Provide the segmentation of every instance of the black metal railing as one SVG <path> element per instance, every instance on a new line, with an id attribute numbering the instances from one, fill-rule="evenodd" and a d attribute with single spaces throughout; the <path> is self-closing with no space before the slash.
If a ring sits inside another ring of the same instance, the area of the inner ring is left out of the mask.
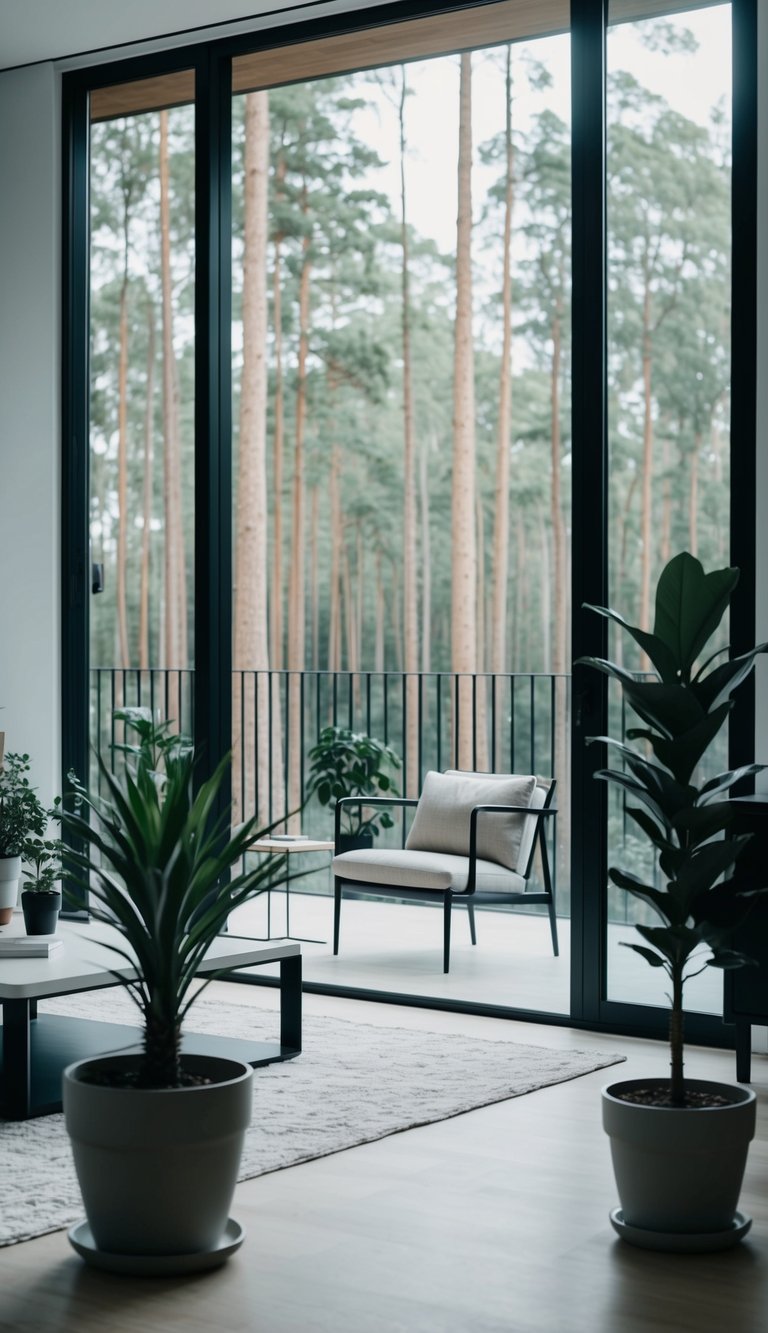
<path id="1" fill-rule="evenodd" d="M 400 792 L 418 794 L 427 770 L 461 767 L 493 772 L 526 772 L 555 777 L 558 781 L 559 833 L 553 833 L 552 860 L 560 887 L 559 910 L 567 913 L 569 905 L 568 841 L 570 677 L 539 673 L 511 673 L 464 676 L 454 673 L 241 671 L 233 673 L 233 799 L 238 819 L 258 812 L 269 823 L 302 804 L 308 773 L 308 755 L 324 727 L 335 724 L 377 737 L 398 753 L 402 767 L 393 775 Z M 111 768 L 119 761 L 115 746 L 123 740 L 123 726 L 113 718 L 116 708 L 146 706 L 157 716 L 172 719 L 181 733 L 193 734 L 194 674 L 192 670 L 93 668 L 90 677 L 91 744 Z M 329 837 L 331 813 L 310 801 L 301 813 L 302 829 L 315 837 Z M 98 785 L 96 765 L 90 777 Z"/>

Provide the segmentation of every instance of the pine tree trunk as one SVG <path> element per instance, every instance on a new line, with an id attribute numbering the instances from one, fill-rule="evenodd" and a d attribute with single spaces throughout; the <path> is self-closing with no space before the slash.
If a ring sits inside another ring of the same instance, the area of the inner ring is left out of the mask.
<path id="1" fill-rule="evenodd" d="M 498 675 L 507 671 L 508 615 L 509 518 L 512 325 L 511 241 L 514 200 L 512 120 L 511 44 L 506 51 L 505 92 L 505 191 L 504 204 L 502 302 L 502 346 L 500 370 L 494 508 L 492 606 L 490 621 L 490 670 Z M 495 724 L 495 752 L 498 764 L 502 751 L 503 719 L 501 709 L 497 709 Z"/>
<path id="2" fill-rule="evenodd" d="M 476 607 L 477 633 L 475 704 L 475 764 L 478 770 L 486 772 L 490 770 L 490 754 L 488 740 L 488 683 L 484 675 L 486 660 L 486 631 L 485 608 L 486 600 L 485 581 L 485 522 L 482 498 L 478 489 L 476 496 L 477 582 Z"/>
<path id="3" fill-rule="evenodd" d="M 170 249 L 170 192 L 168 146 L 168 112 L 162 110 L 159 114 L 160 129 L 159 164 L 161 253 L 164 474 L 165 554 L 164 568 L 165 632 L 164 636 L 165 666 L 170 669 L 186 667 L 188 663 L 186 571 L 181 494 L 181 452 L 177 371 L 174 346 L 171 262 Z M 177 696 L 178 677 L 171 675 L 168 680 L 169 696 L 173 701 Z"/>
<path id="4" fill-rule="evenodd" d="M 289 812 L 297 811 L 302 799 L 301 781 L 302 701 L 301 673 L 305 671 L 305 491 L 304 461 L 307 399 L 307 365 L 310 309 L 311 241 L 308 229 L 302 240 L 302 258 L 299 288 L 299 332 L 294 452 L 291 554 L 289 589 L 288 655 L 289 683 L 288 794 Z M 309 212 L 308 192 L 305 184 L 302 193 L 302 210 L 306 222 Z M 298 832 L 300 827 L 300 817 L 295 813 L 289 821 L 289 832 Z"/>
<path id="5" fill-rule="evenodd" d="M 127 237 L 126 239 L 125 269 L 121 286 L 119 302 L 119 359 L 118 382 L 118 522 L 116 576 L 116 599 L 120 666 L 125 669 L 131 666 L 128 633 L 126 595 L 128 504 L 127 469 L 127 377 L 128 355 L 128 270 Z"/>
<path id="6" fill-rule="evenodd" d="M 383 672 L 385 668 L 384 644 L 385 640 L 384 620 L 385 614 L 385 596 L 382 569 L 381 553 L 378 549 L 376 553 L 375 614 L 375 632 L 374 671 Z"/>
<path id="7" fill-rule="evenodd" d="M 150 663 L 149 606 L 150 582 L 150 560 L 153 487 L 154 441 L 154 402 L 155 318 L 153 302 L 147 300 L 146 310 L 147 318 L 147 337 L 146 398 L 143 461 L 143 491 L 140 584 L 139 663 L 142 670 L 148 670 Z"/>
<path id="8" fill-rule="evenodd" d="M 270 646 L 272 664 L 275 669 L 282 669 L 284 632 L 283 619 L 283 494 L 284 478 L 284 402 L 282 312 L 282 236 L 278 232 L 274 242 L 273 296 L 274 375 L 275 381 L 273 455 L 273 482 L 274 490 Z M 280 155 L 275 170 L 275 200 L 279 203 L 283 197 L 283 186 L 286 170 L 284 158 Z"/>
<path id="9" fill-rule="evenodd" d="M 340 591 L 342 547 L 341 482 L 341 469 L 342 463 L 340 446 L 334 441 L 331 450 L 330 483 L 329 488 L 330 510 L 330 537 L 331 543 L 330 576 L 329 622 L 328 631 L 328 670 L 332 672 L 341 670 L 341 620 Z"/>
<path id="10" fill-rule="evenodd" d="M 653 447 L 654 443 L 652 411 L 652 350 L 650 282 L 646 272 L 643 305 L 642 350 L 643 409 L 643 446 L 641 520 L 641 561 L 639 626 L 645 630 L 650 629 L 651 548 L 652 534 Z M 648 661 L 644 653 L 641 658 L 640 670 L 647 670 Z"/>
<path id="11" fill-rule="evenodd" d="M 431 670 L 431 546 L 430 523 L 430 502 L 428 456 L 429 445 L 425 442 L 421 450 L 420 470 L 421 524 L 422 584 L 422 671 L 426 673 Z"/>
<path id="12" fill-rule="evenodd" d="M 458 717 L 454 718 L 456 757 L 460 768 L 473 769 L 474 763 L 473 710 L 473 676 L 476 670 L 475 430 L 471 252 L 472 226 L 471 176 L 472 168 L 472 148 L 471 55 L 464 52 L 461 56 L 458 174 L 458 194 L 454 376 L 452 501 L 451 535 L 452 539 L 451 638 L 452 670 L 460 676 L 458 687 Z"/>
<path id="13" fill-rule="evenodd" d="M 310 606 L 311 628 L 311 650 L 313 671 L 317 672 L 320 666 L 319 623 L 319 552 L 318 539 L 319 517 L 319 487 L 315 484 L 311 489 L 310 520 Z"/>
<path id="14" fill-rule="evenodd" d="M 694 556 L 698 556 L 698 496 L 699 464 L 701 445 L 701 432 L 695 432 L 694 447 L 690 457 L 689 494 L 689 551 Z"/>
<path id="15" fill-rule="evenodd" d="M 669 440 L 666 433 L 663 440 L 663 448 L 662 463 L 664 474 L 662 489 L 662 506 L 660 532 L 660 560 L 662 568 L 668 563 L 671 555 L 671 516 L 672 512 L 671 495 L 671 484 L 669 474 L 670 461 L 669 456 Z"/>
<path id="16" fill-rule="evenodd" d="M 236 509 L 234 664 L 235 672 L 269 673 L 268 610 L 268 511 L 266 457 L 267 417 L 267 342 L 268 320 L 267 273 L 269 159 L 269 115 L 268 92 L 249 93 L 245 100 L 244 258 L 243 263 L 243 362 L 240 398 L 239 460 Z M 258 677 L 258 705 L 246 676 L 243 709 L 238 674 L 233 685 L 233 774 L 243 773 L 242 799 L 236 781 L 233 785 L 233 821 L 237 824 L 257 811 L 261 824 L 269 823 L 269 699 L 268 676 Z"/>
<path id="17" fill-rule="evenodd" d="M 409 796 L 419 795 L 418 757 L 419 753 L 418 718 L 419 669 L 416 511 L 417 501 L 414 413 L 412 385 L 409 245 L 407 215 L 405 105 L 407 94 L 406 69 L 402 65 L 399 107 L 401 213 L 401 268 L 404 438 L 403 475 L 403 632 L 406 685 L 405 697 L 406 719 L 404 782 L 404 795 Z"/>

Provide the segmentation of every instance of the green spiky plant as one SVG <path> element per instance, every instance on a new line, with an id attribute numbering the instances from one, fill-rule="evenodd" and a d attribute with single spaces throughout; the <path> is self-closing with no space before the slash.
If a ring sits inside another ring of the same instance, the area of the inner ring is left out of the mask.
<path id="1" fill-rule="evenodd" d="M 640 742 L 643 748 L 606 736 L 589 739 L 609 746 L 623 760 L 624 769 L 601 769 L 595 776 L 618 786 L 633 803 L 626 811 L 655 847 L 663 886 L 651 886 L 635 875 L 612 866 L 608 874 L 613 884 L 652 907 L 664 923 L 656 926 L 636 925 L 644 943 L 627 945 L 654 967 L 664 969 L 670 982 L 671 1105 L 685 1106 L 683 993 L 685 982 L 708 965 L 728 970 L 752 961 L 728 946 L 729 937 L 747 913 L 755 894 L 738 889 L 731 875 L 737 859 L 751 835 L 729 836 L 735 814 L 725 797 L 735 783 L 760 771 L 764 765 L 750 764 L 697 783 L 697 768 L 733 708 L 732 694 L 751 672 L 756 655 L 768 651 L 766 642 L 736 658 L 714 665 L 727 647 L 705 656 L 706 647 L 720 624 L 740 575 L 735 567 L 707 572 L 692 554 L 684 551 L 669 562 L 658 580 L 653 634 L 631 625 L 615 610 L 596 606 L 586 608 L 619 624 L 645 652 L 654 669 L 651 679 L 642 679 L 612 662 L 595 657 L 580 660 L 618 681 L 626 700 L 644 725 L 627 730 L 627 741 Z"/>
<path id="2" fill-rule="evenodd" d="M 251 842 L 263 834 L 254 818 L 231 832 L 229 811 L 216 816 L 217 797 L 230 760 L 227 756 L 209 778 L 194 788 L 195 760 L 191 747 L 181 736 L 169 740 L 167 724 L 151 722 L 138 728 L 139 745 L 126 747 L 125 771 L 114 775 L 99 757 L 99 768 L 107 796 L 92 795 L 73 777 L 75 808 L 64 812 L 61 821 L 73 838 L 65 854 L 67 880 L 89 893 L 89 909 L 94 919 L 112 926 L 122 937 L 122 943 L 108 946 L 137 971 L 134 981 L 112 972 L 127 989 L 141 1012 L 144 1026 L 143 1051 L 135 1085 L 147 1088 L 182 1087 L 186 1082 L 180 1055 L 182 1023 L 202 988 L 222 973 L 211 974 L 201 986 L 197 973 L 204 956 L 225 925 L 230 912 L 269 887 L 286 880 L 286 857 L 276 855 L 229 879 L 230 870 L 243 856 Z M 122 715 L 130 728 L 138 719 Z M 66 897 L 76 896 L 67 883 Z"/>

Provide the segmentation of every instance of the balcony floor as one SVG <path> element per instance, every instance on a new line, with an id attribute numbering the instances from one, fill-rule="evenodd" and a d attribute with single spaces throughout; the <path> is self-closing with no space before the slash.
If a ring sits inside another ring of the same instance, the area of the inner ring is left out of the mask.
<path id="1" fill-rule="evenodd" d="M 302 943 L 305 980 L 316 983 L 484 1005 L 495 1005 L 567 1015 L 569 1011 L 570 962 L 570 920 L 559 918 L 560 957 L 553 957 L 547 916 L 476 909 L 478 946 L 471 946 L 465 910 L 454 908 L 450 974 L 442 973 L 442 912 L 430 906 L 345 898 L 342 908 L 340 955 L 332 955 L 333 905 L 330 896 L 293 892 L 290 897 L 290 926 L 293 933 L 323 941 Z M 609 926 L 609 998 L 626 1003 L 665 1005 L 666 979 L 620 942 L 637 938 L 631 926 Z M 686 987 L 686 1008 L 716 1014 L 722 1011 L 722 976 L 709 967 Z M 267 934 L 266 894 L 232 914 L 229 927 L 238 934 L 263 936 Z M 285 893 L 272 892 L 271 929 L 273 937 L 285 930 Z"/>

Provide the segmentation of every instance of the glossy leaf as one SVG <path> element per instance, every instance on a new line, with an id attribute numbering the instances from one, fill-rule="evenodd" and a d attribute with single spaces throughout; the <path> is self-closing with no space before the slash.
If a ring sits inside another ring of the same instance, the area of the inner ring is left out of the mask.
<path id="1" fill-rule="evenodd" d="M 669 562 L 661 573 L 657 587 L 654 633 L 669 649 L 684 680 L 688 679 L 695 661 L 722 620 L 739 577 L 739 569 L 729 568 L 705 573 L 700 561 L 688 552 L 682 552 Z"/>

